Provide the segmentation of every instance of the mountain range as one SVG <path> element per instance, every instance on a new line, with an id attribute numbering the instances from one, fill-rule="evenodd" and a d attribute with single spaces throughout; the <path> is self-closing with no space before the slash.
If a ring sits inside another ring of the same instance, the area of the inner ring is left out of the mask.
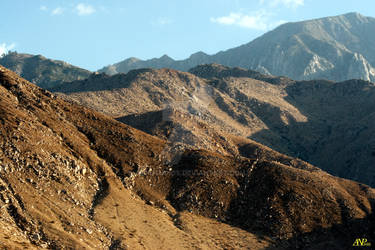
<path id="1" fill-rule="evenodd" d="M 99 72 L 111 75 L 119 73 L 126 73 L 133 69 L 148 68 L 169 68 L 187 72 L 193 67 L 203 64 L 215 63 L 233 67 L 240 67 L 253 70 L 265 74 L 279 76 L 285 76 L 297 80 L 326 79 L 336 81 L 341 81 L 353 79 L 360 79 L 370 81 L 375 81 L 375 50 L 373 44 L 375 44 L 375 36 L 373 32 L 375 28 L 375 18 L 362 16 L 358 13 L 350 13 L 342 15 L 291 23 L 286 23 L 244 45 L 211 55 L 200 52 L 195 53 L 185 60 L 174 60 L 167 55 L 149 60 L 143 60 L 133 57 L 98 70 Z M 37 85 L 48 89 L 63 83 L 87 78 L 91 72 L 69 64 L 65 62 L 48 59 L 40 55 L 34 55 L 12 52 L 0 58 L 0 64 L 16 72 Z"/>
<path id="2" fill-rule="evenodd" d="M 90 71 L 71 65 L 63 61 L 54 60 L 48 59 L 40 55 L 35 55 L 13 52 L 11 52 L 0 58 L 0 65 L 1 65 L 15 72 L 19 75 L 43 88 L 47 89 L 56 86 L 65 82 L 69 82 L 74 80 L 83 79 L 87 78 L 91 73 Z"/>
<path id="3" fill-rule="evenodd" d="M 211 56 L 200 52 L 183 61 L 175 61 L 167 56 L 146 61 L 132 58 L 93 73 L 62 61 L 51 60 L 42 56 L 9 52 L 0 59 L 0 248 L 9 249 L 317 249 L 351 249 L 357 240 L 375 243 L 375 132 L 374 29 L 375 19 L 355 13 L 282 25 L 247 44 Z"/>
<path id="4" fill-rule="evenodd" d="M 332 176 L 308 163 L 281 154 L 247 139 L 237 140 L 234 145 L 248 157 L 219 154 L 209 150 L 186 148 L 176 162 L 163 161 L 163 152 L 171 152 L 168 141 L 147 134 L 115 120 L 105 115 L 61 99 L 55 95 L 30 83 L 5 68 L 0 67 L 0 131 L 0 245 L 5 248 L 98 249 L 129 249 L 157 248 L 190 249 L 205 248 L 210 249 L 239 248 L 272 249 L 318 249 L 322 248 L 349 249 L 357 237 L 363 237 L 372 241 L 375 235 L 373 214 L 375 195 L 374 189 L 362 184 Z M 165 73 L 178 75 L 187 81 L 195 76 L 172 71 Z"/>
<path id="5" fill-rule="evenodd" d="M 262 73 L 288 77 L 298 80 L 326 79 L 337 81 L 342 81 L 352 79 L 361 79 L 375 82 L 375 33 L 375 18 L 362 16 L 358 13 L 349 13 L 344 15 L 284 24 L 246 44 L 211 55 L 207 55 L 203 52 L 197 52 L 186 59 L 176 61 L 166 55 L 149 60 L 141 60 L 133 57 L 106 67 L 98 71 L 112 75 L 118 73 L 126 73 L 132 69 L 145 68 L 170 68 L 185 71 L 200 64 L 215 63 L 233 67 L 240 67 L 255 70 Z"/>
<path id="6" fill-rule="evenodd" d="M 341 82 L 335 82 L 323 80 L 297 81 L 283 77 L 274 77 L 239 68 L 231 68 L 216 64 L 196 66 L 189 73 L 167 69 L 147 69 L 133 70 L 128 73 L 111 76 L 104 74 L 96 74 L 85 80 L 68 83 L 53 89 L 58 95 L 111 116 L 153 135 L 161 136 L 173 143 L 182 143 L 197 147 L 207 148 L 218 153 L 233 155 L 241 154 L 233 145 L 233 140 L 219 133 L 233 135 L 254 140 L 275 150 L 311 163 L 334 175 L 355 180 L 374 186 L 375 182 L 374 162 L 375 142 L 372 136 L 375 132 L 375 113 L 373 108 L 375 104 L 375 84 L 370 82 L 361 80 L 352 80 Z M 212 137 L 216 138 L 215 143 L 210 143 Z"/>

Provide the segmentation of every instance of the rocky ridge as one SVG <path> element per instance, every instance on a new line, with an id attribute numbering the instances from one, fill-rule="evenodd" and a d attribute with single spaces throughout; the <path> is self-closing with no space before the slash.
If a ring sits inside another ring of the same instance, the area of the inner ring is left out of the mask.
<path id="1" fill-rule="evenodd" d="M 100 70 L 109 74 L 126 73 L 132 69 L 145 68 L 171 68 L 183 71 L 187 71 L 191 68 L 201 64 L 216 63 L 232 67 L 240 67 L 255 70 L 267 74 L 288 76 L 293 79 L 300 80 L 325 79 L 340 81 L 355 79 L 361 79 L 375 82 L 375 62 L 373 45 L 375 41 L 373 30 L 375 29 L 375 19 L 371 17 L 366 17 L 358 13 L 348 13 L 342 15 L 284 24 L 246 44 L 225 51 L 221 51 L 213 55 L 208 55 L 202 52 L 195 53 L 185 60 L 176 61 L 166 56 L 149 60 L 142 60 L 133 58 L 111 65 Z"/>

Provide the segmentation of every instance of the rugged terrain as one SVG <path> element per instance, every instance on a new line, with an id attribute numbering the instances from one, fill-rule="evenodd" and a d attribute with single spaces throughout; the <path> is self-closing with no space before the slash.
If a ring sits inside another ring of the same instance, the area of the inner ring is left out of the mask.
<path id="1" fill-rule="evenodd" d="M 358 13 L 348 13 L 343 15 L 283 24 L 246 44 L 211 55 L 200 52 L 195 53 L 185 60 L 174 60 L 166 55 L 148 60 L 143 60 L 133 57 L 103 68 L 98 71 L 111 75 L 119 73 L 127 73 L 131 70 L 143 68 L 168 68 L 185 71 L 202 64 L 216 63 L 232 67 L 240 67 L 255 70 L 267 75 L 284 76 L 299 80 L 325 79 L 339 81 L 354 79 L 360 79 L 375 82 L 375 51 L 373 44 L 375 44 L 375 18 L 364 16 Z M 52 88 L 64 82 L 85 79 L 90 75 L 90 71 L 74 66 L 62 61 L 48 59 L 40 55 L 34 55 L 11 52 L 0 58 L 0 65 L 9 68 L 28 80 L 44 88 Z"/>
<path id="2" fill-rule="evenodd" d="M 61 100 L 48 92 L 27 82 L 8 70 L 1 68 L 0 89 L 2 98 L 0 105 L 1 133 L 0 168 L 1 182 L 1 218 L 0 243 L 2 247 L 19 248 L 31 247 L 89 249 L 111 248 L 150 249 L 170 247 L 170 249 L 197 248 L 236 248 L 250 245 L 264 247 L 268 246 L 272 240 L 261 239 L 256 235 L 235 227 L 229 226 L 217 221 L 184 212 L 177 212 L 166 200 L 165 194 L 152 187 L 153 183 L 144 182 L 139 176 L 146 170 L 152 169 L 156 172 L 170 169 L 161 164 L 158 155 L 164 148 L 165 142 L 131 128 L 103 115 Z M 178 222 L 184 223 L 185 229 L 181 230 L 176 226 Z M 133 192 L 132 188 L 144 196 L 143 200 Z M 155 175 L 154 183 L 158 182 L 159 175 Z M 156 207 L 154 201 L 161 202 Z"/>
<path id="3" fill-rule="evenodd" d="M 166 139 L 171 143 L 178 145 L 182 144 L 204 148 L 223 154 L 234 155 L 238 152 L 231 136 L 236 136 L 252 139 L 275 150 L 307 161 L 335 175 L 359 181 L 375 186 L 375 142 L 372 136 L 375 132 L 374 112 L 375 88 L 373 83 L 361 80 L 353 80 L 342 82 L 334 82 L 321 80 L 309 81 L 296 81 L 283 77 L 274 77 L 239 68 L 231 68 L 215 64 L 197 66 L 188 73 L 166 69 L 155 70 L 149 69 L 135 70 L 128 73 L 111 76 L 100 74 L 93 75 L 88 79 L 66 84 L 53 90 L 63 92 L 62 96 L 116 118 L 147 133 Z"/>
<path id="4" fill-rule="evenodd" d="M 200 64 L 217 63 L 234 67 L 241 67 L 258 71 L 268 74 L 287 76 L 297 80 L 326 79 L 337 81 L 342 81 L 352 79 L 361 79 L 375 82 L 375 53 L 373 44 L 375 44 L 375 18 L 362 16 L 358 13 L 350 13 L 337 16 L 284 24 L 254 40 L 246 44 L 212 55 L 208 55 L 202 52 L 195 53 L 185 60 L 176 61 L 166 55 L 149 60 L 142 60 L 135 58 L 130 58 L 118 63 L 105 67 L 99 71 L 109 74 L 126 73 L 131 69 L 146 68 L 170 68 L 185 71 Z"/>
<path id="5" fill-rule="evenodd" d="M 285 248 L 318 249 L 322 247 L 333 249 L 349 249 L 357 237 L 374 240 L 374 208 L 375 190 L 365 185 L 335 177 L 305 162 L 281 154 L 247 139 L 233 137 L 233 141 L 241 155 L 224 155 L 202 149 L 186 149 L 176 161 L 163 161 L 163 151 L 169 147 L 168 142 L 130 127 L 107 116 L 61 99 L 21 78 L 7 69 L 0 67 L 0 131 L 0 245 L 5 248 L 142 249 L 249 249 L 264 249 Z"/>
<path id="6" fill-rule="evenodd" d="M 24 78 L 37 85 L 43 88 L 47 89 L 56 86 L 65 82 L 70 82 L 75 80 L 84 79 L 88 77 L 91 73 L 90 71 L 76 67 L 65 62 L 61 61 L 48 59 L 40 55 L 35 55 L 11 52 L 6 55 L 0 58 L 0 65 L 1 65 L 15 72 Z"/>

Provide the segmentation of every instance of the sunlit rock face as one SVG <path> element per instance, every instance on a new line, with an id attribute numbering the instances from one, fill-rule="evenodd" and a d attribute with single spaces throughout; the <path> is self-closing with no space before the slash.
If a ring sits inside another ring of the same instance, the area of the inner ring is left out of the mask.
<path id="1" fill-rule="evenodd" d="M 287 76 L 297 80 L 308 80 L 320 78 L 337 81 L 356 79 L 375 81 L 374 67 L 375 63 L 375 32 L 375 18 L 362 16 L 358 13 L 349 13 L 342 15 L 292 23 L 286 23 L 248 43 L 213 55 L 208 55 L 202 52 L 196 53 L 184 60 L 177 61 L 165 56 L 148 60 L 135 60 L 131 58 L 104 68 L 100 70 L 109 74 L 116 72 L 125 73 L 133 69 L 149 67 L 154 68 L 161 68 L 166 67 L 186 71 L 199 64 L 216 63 L 234 67 L 241 67 L 258 71 L 265 74 L 280 75 Z"/>

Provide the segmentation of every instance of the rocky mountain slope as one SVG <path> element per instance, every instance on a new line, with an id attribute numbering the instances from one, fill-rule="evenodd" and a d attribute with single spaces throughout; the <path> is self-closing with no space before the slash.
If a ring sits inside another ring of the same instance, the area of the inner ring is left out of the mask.
<path id="1" fill-rule="evenodd" d="M 321 247 L 333 249 L 343 249 L 351 247 L 356 237 L 374 238 L 374 208 L 375 190 L 365 185 L 332 176 L 305 162 L 281 154 L 248 140 L 236 140 L 237 146 L 246 157 L 219 154 L 201 149 L 186 149 L 177 161 L 172 163 L 164 162 L 161 156 L 167 146 L 167 141 L 154 137 L 116 121 L 109 117 L 63 100 L 50 93 L 31 84 L 5 68 L 0 67 L 0 131 L 0 246 L 5 248 L 100 249 L 153 249 L 157 248 L 184 249 L 247 249 L 283 249 L 290 248 L 317 249 Z M 186 74 L 171 71 L 170 74 Z"/>
<path id="2" fill-rule="evenodd" d="M 61 100 L 50 93 L 31 84 L 20 78 L 15 74 L 1 67 L 0 76 L 1 87 L 0 114 L 1 123 L 0 147 L 0 246 L 7 248 L 47 248 L 60 249 L 64 248 L 83 249 L 149 249 L 169 247 L 175 249 L 218 248 L 238 248 L 250 245 L 263 249 L 273 243 L 269 238 L 260 239 L 257 235 L 242 229 L 208 218 L 175 209 L 166 199 L 171 187 L 164 187 L 160 182 L 165 184 L 163 175 L 146 175 L 150 171 L 171 173 L 170 166 L 162 165 L 158 156 L 165 146 L 165 142 L 129 127 L 103 115 Z"/>
<path id="3" fill-rule="evenodd" d="M 343 82 L 333 82 L 321 80 L 303 81 L 295 81 L 281 77 L 279 82 L 274 80 L 270 81 L 266 80 L 269 84 L 259 84 L 255 87 L 249 83 L 252 79 L 245 79 L 234 70 L 230 77 L 223 77 L 223 72 L 231 72 L 230 68 L 209 65 L 196 67 L 190 71 L 199 76 L 205 77 L 214 86 L 227 94 L 234 100 L 246 106 L 247 110 L 254 112 L 266 124 L 266 129 L 250 135 L 250 137 L 274 149 L 303 159 L 339 176 L 356 180 L 367 183 L 373 186 L 375 185 L 375 141 L 372 135 L 375 131 L 375 112 L 374 108 L 375 84 L 370 82 L 359 80 L 351 80 Z M 267 91 L 260 91 L 256 89 L 263 85 L 263 89 L 275 89 L 275 85 L 282 90 L 277 92 Z M 280 98 L 298 112 L 288 109 L 276 99 Z M 268 104 L 259 104 L 254 100 L 255 92 L 259 101 Z"/>
<path id="4" fill-rule="evenodd" d="M 375 87 L 373 83 L 360 80 L 354 80 L 343 82 L 317 81 L 296 81 L 283 77 L 273 77 L 238 68 L 230 68 L 214 64 L 196 67 L 189 73 L 165 69 L 156 70 L 146 69 L 132 71 L 127 74 L 121 74 L 110 77 L 104 74 L 94 75 L 86 80 L 73 82 L 56 89 L 64 97 L 117 118 L 121 121 L 153 135 L 165 138 L 172 142 L 184 143 L 192 146 L 197 145 L 219 153 L 233 155 L 236 151 L 231 139 L 226 135 L 232 135 L 252 139 L 280 152 L 303 159 L 333 174 L 366 183 L 375 186 L 374 158 L 375 142 L 372 137 L 375 128 L 374 123 Z M 214 143 L 209 142 L 213 135 L 216 139 Z"/>
<path id="5" fill-rule="evenodd" d="M 47 89 L 58 85 L 64 82 L 68 82 L 76 80 L 83 79 L 87 78 L 91 73 L 90 71 L 76 67 L 67 63 L 66 62 L 48 59 L 40 55 L 36 55 L 24 54 L 13 52 L 11 52 L 6 55 L 0 58 L 0 65 L 1 65 L 15 72 L 26 79 L 43 88 Z"/>
<path id="6" fill-rule="evenodd" d="M 287 76 L 297 80 L 326 79 L 338 81 L 353 79 L 361 79 L 375 82 L 375 50 L 373 44 L 375 44 L 375 18 L 362 16 L 358 13 L 348 13 L 348 14 L 293 23 L 286 23 L 248 43 L 213 55 L 208 55 L 202 52 L 195 53 L 185 60 L 176 61 L 165 55 L 161 57 L 143 61 L 135 58 L 131 58 L 104 68 L 99 71 L 109 74 L 126 73 L 130 70 L 140 68 L 170 68 L 185 71 L 200 64 L 211 63 L 217 63 L 234 67 L 241 67 L 256 70 L 267 74 Z"/>

